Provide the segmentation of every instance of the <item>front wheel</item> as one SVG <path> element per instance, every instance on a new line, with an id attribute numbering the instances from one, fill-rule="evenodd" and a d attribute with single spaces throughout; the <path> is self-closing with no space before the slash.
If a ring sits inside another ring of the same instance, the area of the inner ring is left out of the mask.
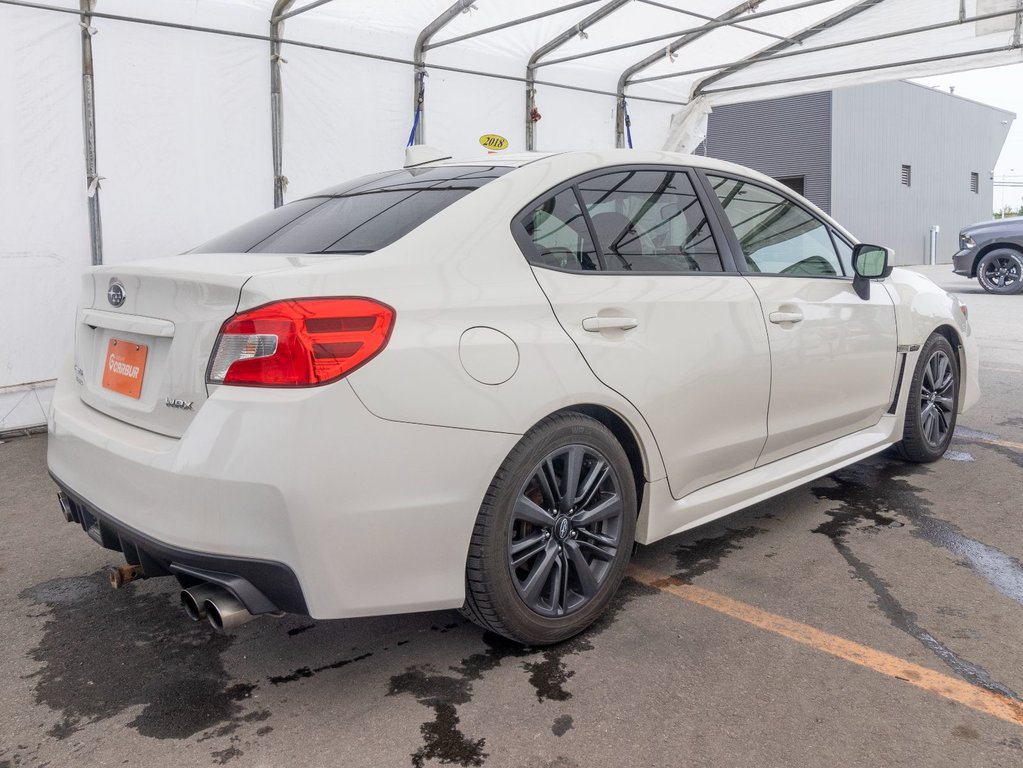
<path id="1" fill-rule="evenodd" d="M 546 645 L 566 639 L 588 627 L 606 609 L 623 578 L 633 548 L 637 511 L 635 484 L 627 456 L 613 434 L 602 423 L 580 414 L 568 413 L 547 417 L 522 438 L 498 471 L 481 506 L 470 543 L 464 614 L 486 629 L 528 645 Z"/>
<path id="2" fill-rule="evenodd" d="M 1018 294 L 1023 288 L 1023 254 L 1011 248 L 999 248 L 984 255 L 977 267 L 977 278 L 982 288 L 989 293 L 1004 295 Z"/>
<path id="3" fill-rule="evenodd" d="M 942 336 L 934 334 L 927 340 L 922 349 L 909 389 L 903 439 L 898 446 L 900 452 L 905 459 L 917 463 L 926 463 L 935 461 L 943 456 L 952 438 L 956 422 L 960 375 L 956 354 L 949 342 Z"/>

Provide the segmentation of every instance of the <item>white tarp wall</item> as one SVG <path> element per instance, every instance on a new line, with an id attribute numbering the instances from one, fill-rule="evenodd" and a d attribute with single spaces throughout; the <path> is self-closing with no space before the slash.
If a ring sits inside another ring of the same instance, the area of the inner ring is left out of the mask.
<path id="1" fill-rule="evenodd" d="M 480 156 L 479 135 L 498 132 L 515 152 L 525 148 L 525 67 L 533 53 L 565 32 L 565 42 L 541 60 L 536 71 L 536 148 L 545 150 L 614 146 L 619 77 L 640 61 L 651 59 L 624 84 L 634 147 L 692 149 L 704 135 L 707 110 L 717 104 L 1021 61 L 1019 0 L 566 0 L 464 0 L 426 52 L 425 141 L 461 156 Z M 94 12 L 127 18 L 93 16 L 97 150 L 105 264 L 181 252 L 273 206 L 269 37 L 272 0 L 98 0 Z M 44 422 L 50 387 L 70 351 L 80 277 L 91 260 L 82 107 L 81 33 L 78 0 L 0 0 L 0 431 Z M 289 180 L 284 200 L 292 200 L 350 177 L 400 165 L 413 118 L 413 48 L 419 32 L 453 5 L 451 0 L 333 0 L 283 22 L 283 174 Z M 458 38 L 561 7 L 561 12 L 464 39 Z M 898 33 L 928 25 L 941 28 L 850 45 L 849 41 Z M 582 28 L 583 20 L 614 5 L 613 13 Z M 772 46 L 776 57 L 749 64 Z M 709 21 L 733 15 L 741 26 Z M 974 15 L 1004 14 L 975 23 Z M 314 2 L 296 0 L 293 10 Z"/>

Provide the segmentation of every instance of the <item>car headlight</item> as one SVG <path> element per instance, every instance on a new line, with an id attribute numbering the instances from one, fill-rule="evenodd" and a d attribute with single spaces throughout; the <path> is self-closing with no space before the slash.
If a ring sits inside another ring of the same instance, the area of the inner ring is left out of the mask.
<path id="1" fill-rule="evenodd" d="M 974 239 L 969 235 L 964 233 L 960 233 L 959 239 L 960 243 L 960 249 L 970 249 L 974 248 L 976 244 Z"/>

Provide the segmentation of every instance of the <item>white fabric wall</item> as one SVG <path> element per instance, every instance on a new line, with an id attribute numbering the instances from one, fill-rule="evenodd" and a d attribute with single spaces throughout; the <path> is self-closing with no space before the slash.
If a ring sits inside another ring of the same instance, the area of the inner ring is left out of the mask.
<path id="1" fill-rule="evenodd" d="M 90 264 L 81 107 L 79 26 L 75 16 L 5 8 L 0 29 L 0 429 L 42 422 L 50 391 L 33 383 L 53 379 L 66 355 L 70 341 L 81 271 Z"/>
<path id="2" fill-rule="evenodd" d="M 94 51 L 98 166 L 100 170 L 105 263 L 109 264 L 182 252 L 272 207 L 272 175 L 267 43 L 115 21 L 96 20 L 100 33 L 94 38 Z"/>

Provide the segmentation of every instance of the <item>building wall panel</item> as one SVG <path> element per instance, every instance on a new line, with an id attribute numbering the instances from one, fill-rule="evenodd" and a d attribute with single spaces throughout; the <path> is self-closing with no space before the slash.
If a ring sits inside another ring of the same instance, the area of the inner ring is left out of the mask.
<path id="1" fill-rule="evenodd" d="M 897 264 L 919 264 L 928 261 L 930 228 L 938 225 L 937 262 L 946 264 L 957 249 L 959 228 L 991 218 L 993 206 L 992 172 L 1014 116 L 1010 113 L 912 83 L 893 82 L 836 90 L 832 100 L 832 214 L 862 240 L 895 248 Z M 911 167 L 911 184 L 906 187 L 902 182 L 904 164 Z M 978 192 L 971 192 L 971 173 L 978 173 Z"/>
<path id="2" fill-rule="evenodd" d="M 718 106 L 710 115 L 707 140 L 696 152 L 751 167 L 775 178 L 804 177 L 804 195 L 827 213 L 831 211 L 832 97 L 830 91 L 761 101 Z"/>

